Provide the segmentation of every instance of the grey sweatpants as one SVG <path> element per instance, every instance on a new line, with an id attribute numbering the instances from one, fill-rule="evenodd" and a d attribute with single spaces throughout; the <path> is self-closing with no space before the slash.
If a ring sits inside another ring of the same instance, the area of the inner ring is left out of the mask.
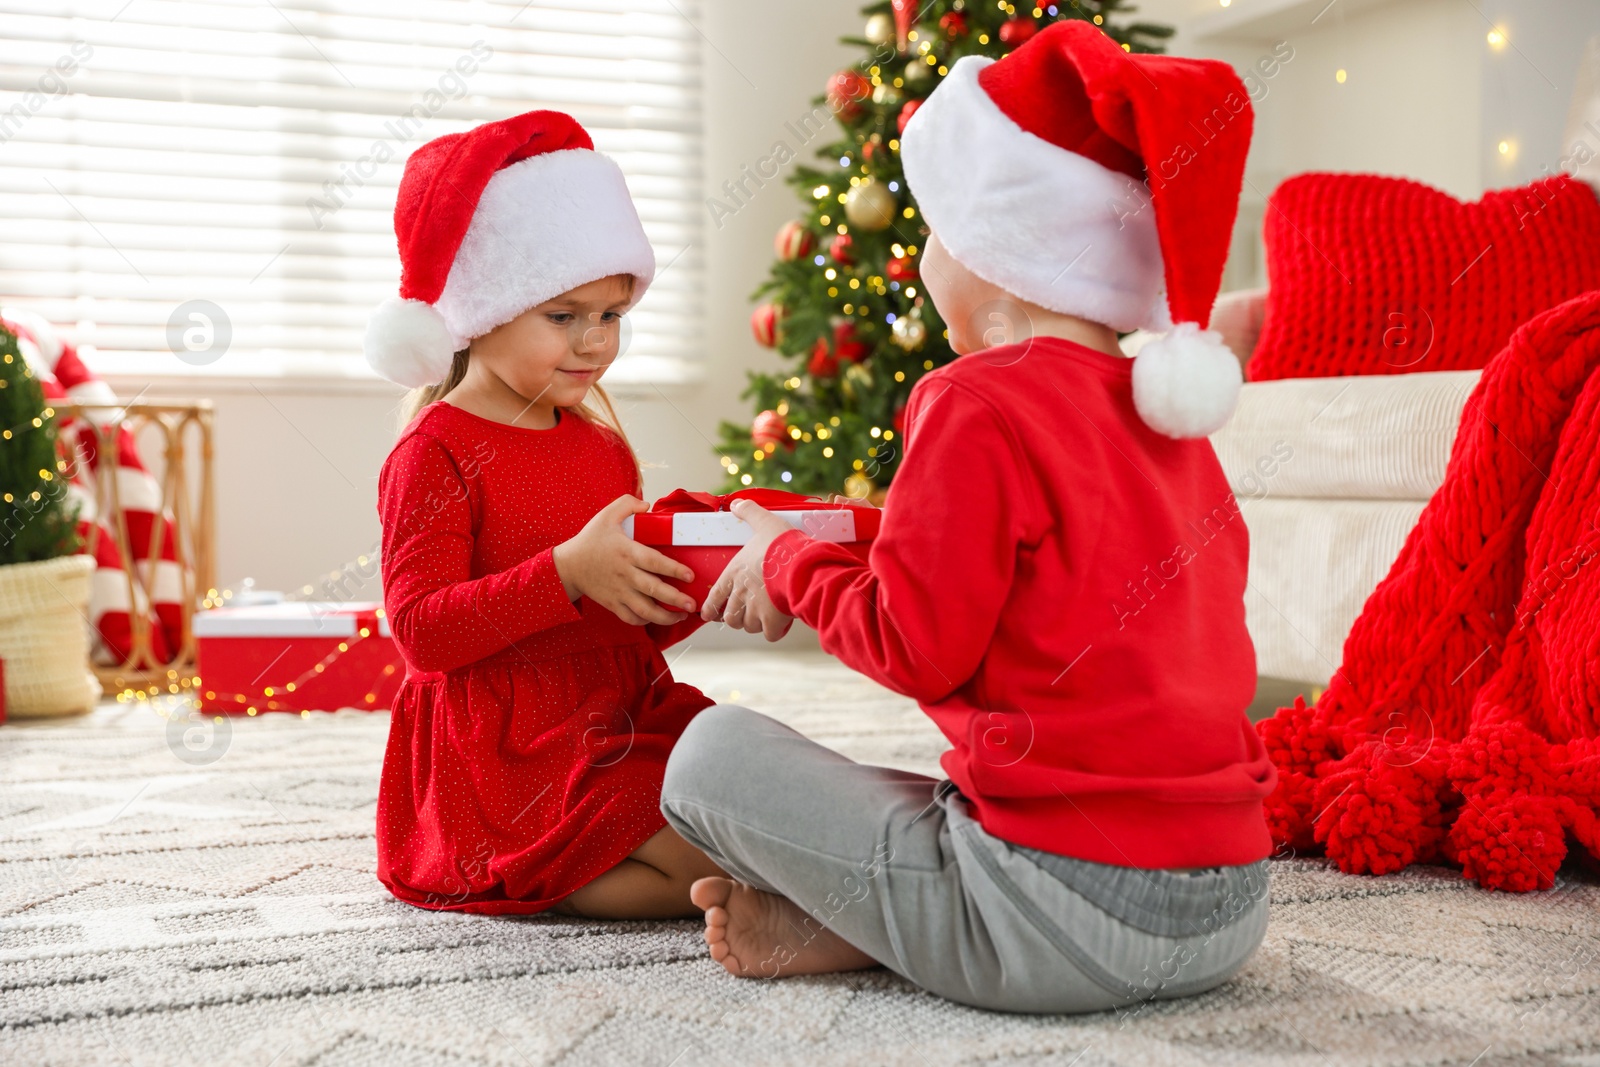
<path id="1" fill-rule="evenodd" d="M 793 927 L 793 942 L 746 966 L 761 977 L 781 977 L 787 953 L 816 935 L 815 924 L 823 925 L 903 977 L 949 999 L 985 1008 L 1027 1012 L 1087 1012 L 1194 994 L 1220 985 L 1241 968 L 1264 937 L 1268 913 L 1266 863 L 1186 874 L 1096 864 L 1021 848 L 989 835 L 968 815 L 964 801 L 950 782 L 853 762 L 748 708 L 719 704 L 699 714 L 677 743 L 666 768 L 661 810 L 674 829 L 739 880 L 790 899 L 813 917 Z"/>

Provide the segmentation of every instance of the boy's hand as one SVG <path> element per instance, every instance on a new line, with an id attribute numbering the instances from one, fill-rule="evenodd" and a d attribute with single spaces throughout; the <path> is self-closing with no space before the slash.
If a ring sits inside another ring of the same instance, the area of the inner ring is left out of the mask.
<path id="1" fill-rule="evenodd" d="M 878 507 L 865 497 L 854 497 L 843 494 L 833 493 L 825 497 L 820 496 L 812 498 L 825 503 L 851 505 L 869 507 Z"/>
<path id="2" fill-rule="evenodd" d="M 749 500 L 736 500 L 731 505 L 731 512 L 752 528 L 752 538 L 729 563 L 708 595 L 700 613 L 706 621 L 723 621 L 726 625 L 752 633 L 764 633 L 768 641 L 776 641 L 786 634 L 795 620 L 776 608 L 765 588 L 764 562 L 768 546 L 781 534 L 792 528 L 787 523 Z"/>
<path id="3" fill-rule="evenodd" d="M 621 525 L 628 516 L 648 510 L 649 505 L 635 496 L 627 495 L 618 498 L 595 515 L 575 537 L 554 547 L 554 562 L 570 600 L 585 595 L 631 625 L 676 624 L 696 609 L 692 599 L 657 576 L 668 576 L 685 582 L 693 579 L 693 571 L 654 549 L 636 542 L 623 533 Z M 676 612 L 662 605 L 680 607 Z"/>

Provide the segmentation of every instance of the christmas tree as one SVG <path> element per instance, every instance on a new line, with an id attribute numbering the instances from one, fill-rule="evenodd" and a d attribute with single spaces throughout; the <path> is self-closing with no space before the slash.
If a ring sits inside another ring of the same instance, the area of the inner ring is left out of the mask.
<path id="1" fill-rule="evenodd" d="M 19 349 L 17 338 L 0 326 L 0 565 L 37 561 L 68 554 L 78 550 L 75 508 L 67 498 L 63 465 L 58 455 L 53 409 L 47 406 L 40 386 Z"/>
<path id="2" fill-rule="evenodd" d="M 724 421 L 720 429 L 728 490 L 754 485 L 878 500 L 892 479 L 901 452 L 902 414 L 909 391 L 922 374 L 954 359 L 943 322 L 918 288 L 918 255 L 925 231 L 900 167 L 898 137 L 913 113 L 958 59 L 971 53 L 999 58 L 1057 19 L 1090 19 L 1129 52 L 1159 52 L 1172 29 L 1144 23 L 1115 24 L 1112 18 L 1135 11 L 1120 0 L 1072 0 L 1044 7 L 963 0 L 894 0 L 868 5 L 864 36 L 842 38 L 870 52 L 858 65 L 830 76 L 825 92 L 813 101 L 831 111 L 839 126 L 837 139 L 818 150 L 825 167 L 796 166 L 788 179 L 806 207 L 775 236 L 776 259 L 769 278 L 756 290 L 752 329 L 758 342 L 776 349 L 782 366 L 772 371 L 752 372 L 746 393 L 759 412 L 749 427 Z"/>

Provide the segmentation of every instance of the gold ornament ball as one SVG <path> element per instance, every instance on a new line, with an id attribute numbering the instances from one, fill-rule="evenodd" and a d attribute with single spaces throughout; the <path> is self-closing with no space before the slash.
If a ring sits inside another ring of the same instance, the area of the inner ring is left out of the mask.
<path id="1" fill-rule="evenodd" d="M 893 17 L 889 14 L 880 12 L 870 17 L 865 25 L 864 36 L 869 42 L 877 46 L 884 46 L 895 42 L 897 37 L 896 29 Z"/>
<path id="2" fill-rule="evenodd" d="M 925 343 L 927 336 L 927 326 L 919 317 L 905 316 L 896 319 L 891 328 L 892 340 L 906 351 L 913 351 L 919 348 Z"/>
<path id="3" fill-rule="evenodd" d="M 902 91 L 887 83 L 882 83 L 874 88 L 872 98 L 875 104 L 892 106 L 901 102 L 903 98 Z"/>
<path id="4" fill-rule="evenodd" d="M 932 74 L 932 68 L 922 61 L 914 59 L 906 65 L 902 79 L 908 84 L 920 84 L 928 81 Z"/>
<path id="5" fill-rule="evenodd" d="M 850 224 L 867 232 L 881 231 L 891 224 L 897 212 L 897 204 L 894 194 L 877 181 L 869 179 L 849 189 L 846 195 L 845 214 Z"/>

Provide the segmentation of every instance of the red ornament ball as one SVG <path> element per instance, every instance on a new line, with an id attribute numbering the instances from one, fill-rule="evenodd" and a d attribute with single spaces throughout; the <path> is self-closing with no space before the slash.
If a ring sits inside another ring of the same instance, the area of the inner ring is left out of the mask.
<path id="1" fill-rule="evenodd" d="M 834 326 L 833 351 L 836 361 L 845 361 L 853 363 L 862 363 L 870 353 L 870 346 L 859 339 L 855 323 L 850 320 L 842 320 Z"/>
<path id="2" fill-rule="evenodd" d="M 939 21 L 939 26 L 950 39 L 955 39 L 965 35 L 969 31 L 969 27 L 966 15 L 962 12 L 952 11 L 942 16 Z"/>
<path id="3" fill-rule="evenodd" d="M 751 440 L 754 445 L 761 447 L 780 444 L 791 450 L 794 446 L 784 417 L 773 410 L 769 409 L 758 414 L 753 421 L 751 431 Z"/>
<path id="4" fill-rule="evenodd" d="M 1017 16 L 1006 21 L 999 27 L 998 36 L 1002 44 L 1013 46 L 1018 46 L 1030 39 L 1037 33 L 1038 28 L 1036 23 L 1030 18 L 1023 16 Z"/>
<path id="5" fill-rule="evenodd" d="M 765 303 L 754 309 L 751 318 L 752 333 L 758 344 L 769 348 L 775 346 L 779 338 L 779 328 L 782 317 L 782 310 L 777 304 Z"/>
<path id="6" fill-rule="evenodd" d="M 786 261 L 795 261 L 809 254 L 813 246 L 813 236 L 803 223 L 793 219 L 781 227 L 775 236 L 774 249 L 779 258 Z"/>
<path id="7" fill-rule="evenodd" d="M 836 377 L 838 373 L 838 360 L 830 350 L 827 338 L 818 338 L 813 347 L 808 364 L 808 371 L 814 378 L 830 379 Z"/>
<path id="8" fill-rule="evenodd" d="M 848 234 L 838 234 L 831 241 L 829 247 L 829 254 L 837 262 L 845 266 L 853 266 L 855 261 L 851 253 L 853 238 Z"/>
<path id="9" fill-rule="evenodd" d="M 889 280 L 903 283 L 917 279 L 919 275 L 915 260 L 909 256 L 900 256 L 889 259 L 885 269 L 885 275 Z"/>
<path id="10" fill-rule="evenodd" d="M 872 89 L 870 81 L 858 71 L 852 69 L 837 72 L 829 78 L 826 89 L 827 104 L 842 120 L 852 121 L 860 116 L 864 110 L 862 102 L 870 96 Z"/>
<path id="11" fill-rule="evenodd" d="M 897 122 L 897 129 L 903 134 L 910 119 L 922 104 L 922 100 L 915 99 L 905 102 L 898 115 Z"/>
<path id="12" fill-rule="evenodd" d="M 878 143 L 873 141 L 866 141 L 860 146 L 859 154 L 862 162 L 871 162 L 875 157 L 880 147 Z"/>

